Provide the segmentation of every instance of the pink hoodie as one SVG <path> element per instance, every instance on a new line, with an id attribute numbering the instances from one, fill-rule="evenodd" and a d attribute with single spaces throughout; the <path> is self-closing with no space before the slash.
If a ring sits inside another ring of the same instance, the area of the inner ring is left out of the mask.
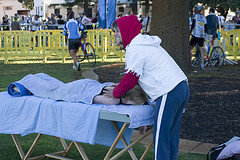
<path id="1" fill-rule="evenodd" d="M 131 16 L 125 16 L 118 19 L 116 21 L 120 30 L 120 32 L 121 34 L 124 47 L 125 49 L 126 47 L 132 40 L 134 38 L 141 32 L 142 27 L 141 23 L 138 19 L 137 16 L 133 15 L 129 15 Z"/>
<path id="2" fill-rule="evenodd" d="M 142 27 L 141 23 L 134 14 L 129 16 L 125 16 L 118 19 L 116 21 L 118 25 L 121 35 L 124 47 L 124 48 L 131 43 L 132 39 L 134 39 L 140 32 Z M 119 98 L 120 97 L 129 90 L 133 88 L 138 82 L 139 77 L 134 73 L 130 71 L 129 72 L 125 74 L 121 81 L 115 88 L 113 91 L 113 94 L 115 98 Z"/>

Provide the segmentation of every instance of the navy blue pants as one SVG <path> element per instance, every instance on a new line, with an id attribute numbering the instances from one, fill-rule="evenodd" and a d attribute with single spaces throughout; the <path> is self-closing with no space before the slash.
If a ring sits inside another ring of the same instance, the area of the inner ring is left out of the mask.
<path id="1" fill-rule="evenodd" d="M 180 132 L 181 123 L 183 111 L 189 97 L 189 89 L 188 85 L 186 81 L 183 81 L 177 85 L 173 90 L 157 99 L 155 111 L 154 116 L 154 130 L 153 134 L 154 144 L 155 160 L 174 160 L 178 159 L 178 152 Z"/>

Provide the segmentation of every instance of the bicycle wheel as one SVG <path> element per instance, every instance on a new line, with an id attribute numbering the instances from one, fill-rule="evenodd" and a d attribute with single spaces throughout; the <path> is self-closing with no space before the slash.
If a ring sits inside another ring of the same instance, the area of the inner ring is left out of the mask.
<path id="1" fill-rule="evenodd" d="M 86 43 L 86 54 L 88 61 L 89 62 L 91 66 L 95 66 L 96 62 L 96 58 L 95 51 L 93 47 L 90 43 Z"/>
<path id="2" fill-rule="evenodd" d="M 86 58 L 84 53 L 82 49 L 82 46 L 80 46 L 79 53 L 77 57 L 78 61 L 80 62 L 84 60 L 86 59 L 84 58 Z"/>
<path id="3" fill-rule="evenodd" d="M 210 55 L 210 64 L 212 69 L 216 71 L 219 71 L 223 66 L 225 57 L 224 52 L 222 48 L 218 46 L 217 46 L 213 47 L 213 48 Z"/>
<path id="4" fill-rule="evenodd" d="M 83 61 L 84 59 L 85 61 L 84 53 L 80 54 L 77 56 L 79 62 Z"/>

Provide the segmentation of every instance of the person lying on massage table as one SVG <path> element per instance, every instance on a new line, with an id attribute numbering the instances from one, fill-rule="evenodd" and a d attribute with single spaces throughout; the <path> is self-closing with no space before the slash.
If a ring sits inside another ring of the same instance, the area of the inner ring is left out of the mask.
<path id="1" fill-rule="evenodd" d="M 115 88 L 109 85 L 115 84 L 111 82 L 101 83 L 95 80 L 88 79 L 84 79 L 76 80 L 71 82 L 65 83 L 59 80 L 44 73 L 40 73 L 36 74 L 31 74 L 27 75 L 20 80 L 16 82 L 11 83 L 8 88 L 8 93 L 13 96 L 17 96 L 30 95 L 32 94 L 38 97 L 48 98 L 55 100 L 61 100 L 71 102 L 80 102 L 88 104 L 96 103 L 101 104 L 115 105 L 122 104 L 143 105 L 148 99 L 147 95 L 139 85 L 137 85 L 133 88 L 120 97 L 118 98 L 109 98 L 104 96 L 104 92 L 110 89 Z"/>

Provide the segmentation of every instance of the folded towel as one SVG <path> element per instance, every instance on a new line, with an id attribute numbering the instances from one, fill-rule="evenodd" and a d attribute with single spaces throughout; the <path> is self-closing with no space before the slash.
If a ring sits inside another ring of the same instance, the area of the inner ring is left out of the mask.
<path id="1" fill-rule="evenodd" d="M 101 84 L 100 82 L 94 80 L 88 79 L 82 79 L 67 83 L 65 83 L 55 78 L 43 73 L 39 73 L 37 74 L 30 74 L 24 77 L 20 80 L 14 83 L 20 84 L 23 88 L 24 88 L 28 90 L 34 95 L 39 97 L 48 98 L 55 100 L 61 100 L 71 102 L 82 102 L 88 104 L 92 104 L 93 100 L 93 99 L 96 95 L 100 94 L 103 88 L 108 85 L 111 84 L 110 82 Z M 12 85 L 10 84 L 9 88 L 12 88 Z M 15 91 L 12 89 L 8 89 L 11 91 Z M 8 93 L 12 96 L 12 92 Z M 18 95 L 21 96 L 23 95 Z"/>
<path id="2" fill-rule="evenodd" d="M 9 95 L 10 95 L 18 97 L 18 96 L 31 95 L 31 92 L 27 89 L 21 84 L 16 82 L 14 82 L 9 85 L 7 90 Z"/>

